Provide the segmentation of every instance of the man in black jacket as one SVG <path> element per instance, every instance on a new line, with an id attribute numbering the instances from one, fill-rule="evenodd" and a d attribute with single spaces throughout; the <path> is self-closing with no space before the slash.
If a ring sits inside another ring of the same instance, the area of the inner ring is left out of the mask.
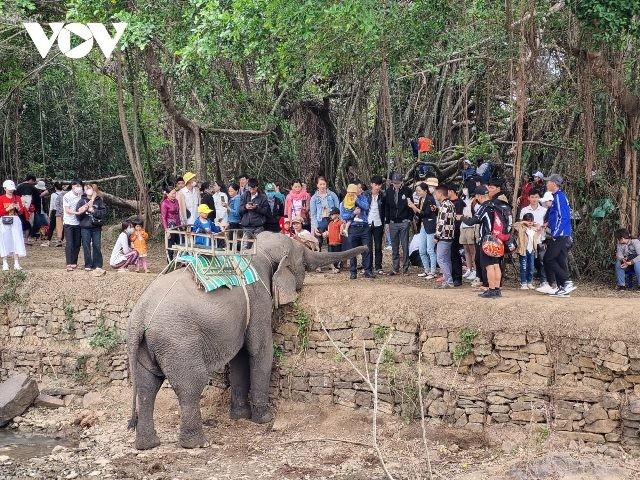
<path id="1" fill-rule="evenodd" d="M 385 219 L 385 193 L 382 189 L 385 180 L 380 176 L 374 176 L 371 180 L 370 189 L 364 192 L 364 194 L 369 202 L 370 207 L 368 217 L 368 222 L 370 226 L 370 233 L 369 251 L 373 258 L 374 268 L 379 275 L 383 274 L 382 267 L 383 247 L 383 243 Z"/>
<path id="2" fill-rule="evenodd" d="M 461 246 L 459 242 L 460 238 L 460 231 L 461 221 L 456 219 L 455 226 L 455 231 L 451 249 L 452 275 L 454 288 L 462 285 L 463 272 L 462 269 L 462 259 L 460 253 Z M 455 184 L 448 184 L 448 197 L 454 205 L 456 213 L 456 217 L 461 216 L 465 207 L 465 202 L 459 198 L 457 192 L 459 187 Z"/>
<path id="3" fill-rule="evenodd" d="M 269 206 L 269 213 L 266 218 L 264 227 L 266 231 L 277 233 L 280 233 L 280 218 L 284 216 L 284 204 L 276 195 L 275 183 L 267 183 L 265 186 L 266 195 Z"/>
<path id="4" fill-rule="evenodd" d="M 270 207 L 266 196 L 258 191 L 258 187 L 259 183 L 256 179 L 250 178 L 247 183 L 247 190 L 242 194 L 240 207 L 241 223 L 243 230 L 243 234 L 249 238 L 253 238 L 264 230 L 264 226 L 267 218 L 270 213 Z"/>
<path id="5" fill-rule="evenodd" d="M 402 175 L 398 173 L 394 173 L 391 178 L 392 186 L 388 188 L 385 194 L 385 223 L 390 232 L 392 249 L 392 257 L 393 269 L 390 275 L 396 275 L 400 273 L 400 263 L 399 250 L 401 245 L 403 250 L 402 265 L 403 274 L 408 274 L 408 270 L 410 265 L 409 256 L 409 231 L 411 219 L 413 218 L 413 211 L 408 207 L 408 202 L 413 202 L 412 193 L 408 188 L 403 186 L 403 179 Z"/>

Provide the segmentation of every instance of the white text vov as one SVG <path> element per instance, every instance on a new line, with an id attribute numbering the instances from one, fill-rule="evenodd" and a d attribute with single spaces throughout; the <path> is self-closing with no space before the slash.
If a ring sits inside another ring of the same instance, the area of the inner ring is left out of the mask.
<path id="1" fill-rule="evenodd" d="M 60 50 L 65 56 L 75 59 L 83 58 L 92 50 L 94 38 L 105 58 L 109 58 L 126 27 L 128 23 L 112 23 L 116 33 L 112 38 L 103 23 L 96 23 L 72 23 L 55 22 L 49 23 L 52 33 L 51 37 L 47 37 L 40 23 L 27 23 L 23 24 L 42 58 L 46 57 L 56 40 Z M 71 47 L 71 33 L 86 41 L 72 48 Z"/>

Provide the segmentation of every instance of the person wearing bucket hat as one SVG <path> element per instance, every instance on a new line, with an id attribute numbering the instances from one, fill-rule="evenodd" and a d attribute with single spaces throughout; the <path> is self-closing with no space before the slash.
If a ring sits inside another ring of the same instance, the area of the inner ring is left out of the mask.
<path id="1" fill-rule="evenodd" d="M 9 256 L 14 256 L 14 270 L 20 270 L 19 257 L 26 257 L 26 252 L 19 215 L 25 213 L 25 210 L 20 197 L 15 194 L 16 188 L 15 183 L 11 180 L 5 180 L 2 186 L 6 192 L 0 197 L 0 216 L 2 216 L 0 223 L 0 257 L 2 257 L 2 269 L 6 271 L 10 269 L 7 260 Z"/>
<path id="2" fill-rule="evenodd" d="M 366 197 L 364 194 L 358 195 L 358 187 L 354 184 L 349 184 L 343 201 L 340 205 L 340 217 L 348 226 L 348 233 L 345 244 L 345 249 L 354 248 L 358 246 L 368 246 L 370 242 L 370 229 L 368 221 L 368 215 L 370 206 Z M 371 257 L 371 252 L 368 250 L 362 254 L 362 266 L 365 272 L 364 274 L 365 278 L 375 278 L 372 272 Z M 357 260 L 355 256 L 350 259 L 350 279 L 357 279 Z"/>
<path id="3" fill-rule="evenodd" d="M 184 225 L 193 225 L 198 215 L 197 210 L 201 202 L 200 191 L 197 187 L 197 181 L 196 174 L 189 171 L 184 174 L 183 178 L 185 185 L 181 190 L 177 192 L 177 199 L 179 204 L 180 210 L 181 223 Z"/>
<path id="4" fill-rule="evenodd" d="M 553 200 L 547 213 L 548 217 L 548 225 L 550 232 L 546 237 L 547 250 L 544 257 L 544 265 L 548 282 L 551 286 L 555 281 L 557 288 L 549 286 L 545 289 L 539 288 L 538 292 L 560 297 L 566 296 L 577 288 L 569 278 L 567 259 L 572 234 L 571 211 L 567 197 L 562 188 L 564 181 L 563 176 L 553 173 L 546 178 L 548 193 L 552 194 Z"/>
<path id="5" fill-rule="evenodd" d="M 393 275 L 400 274 L 401 265 L 400 262 L 400 247 L 402 247 L 402 272 L 407 275 L 410 264 L 409 257 L 409 232 L 413 213 L 408 204 L 413 201 L 413 195 L 409 188 L 403 186 L 404 177 L 399 173 L 393 173 L 391 177 L 392 184 L 387 190 L 385 194 L 385 218 L 386 228 L 390 231 L 392 250 L 392 271 L 388 274 Z"/>
<path id="6" fill-rule="evenodd" d="M 265 191 L 270 210 L 270 212 L 267 216 L 265 222 L 265 230 L 277 233 L 281 232 L 281 220 L 284 216 L 284 205 L 276 194 L 275 184 L 271 183 L 267 183 L 265 186 Z"/>
<path id="7" fill-rule="evenodd" d="M 203 203 L 198 206 L 197 209 L 198 218 L 194 222 L 192 228 L 192 232 L 199 234 L 205 234 L 218 233 L 222 230 L 208 217 L 214 210 L 209 207 L 208 205 Z M 203 236 L 196 236 L 195 244 L 207 247 L 211 247 L 211 239 Z"/>

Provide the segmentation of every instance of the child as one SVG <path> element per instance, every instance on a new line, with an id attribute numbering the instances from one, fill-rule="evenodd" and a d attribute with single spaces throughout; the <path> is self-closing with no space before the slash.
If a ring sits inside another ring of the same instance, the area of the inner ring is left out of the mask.
<path id="1" fill-rule="evenodd" d="M 208 216 L 213 210 L 205 204 L 201 204 L 197 207 L 198 217 L 195 221 L 192 228 L 192 232 L 200 234 L 204 234 L 219 233 L 221 230 L 214 222 L 210 220 Z M 195 245 L 206 247 L 211 247 L 211 239 L 201 236 L 197 236 L 195 240 Z"/>
<path id="2" fill-rule="evenodd" d="M 338 208 L 333 208 L 330 212 L 330 218 L 331 220 L 328 224 L 327 230 L 322 234 L 327 240 L 329 246 L 328 249 L 329 252 L 342 252 L 342 246 L 343 236 L 341 233 L 345 222 L 340 217 L 340 212 Z M 333 273 L 336 274 L 340 272 L 341 262 L 334 263 Z"/>
<path id="3" fill-rule="evenodd" d="M 144 230 L 142 222 L 138 220 L 134 224 L 134 232 L 131 234 L 130 239 L 134 250 L 138 251 L 138 259 L 136 263 L 136 272 L 140 272 L 140 265 L 144 268 L 145 273 L 149 273 L 147 259 L 148 252 L 147 241 L 149 237 L 148 233 Z"/>
<path id="4" fill-rule="evenodd" d="M 290 219 L 286 217 L 282 217 L 282 226 L 281 233 L 282 233 L 287 236 L 292 237 L 294 236 L 293 230 L 292 228 Z"/>
<path id="5" fill-rule="evenodd" d="M 532 213 L 527 213 L 523 216 L 523 220 L 514 224 L 514 229 L 517 234 L 517 251 L 520 261 L 520 276 L 521 290 L 534 289 L 533 283 L 534 263 L 537 253 L 537 247 L 541 237 L 541 229 L 534 226 L 534 217 Z"/>

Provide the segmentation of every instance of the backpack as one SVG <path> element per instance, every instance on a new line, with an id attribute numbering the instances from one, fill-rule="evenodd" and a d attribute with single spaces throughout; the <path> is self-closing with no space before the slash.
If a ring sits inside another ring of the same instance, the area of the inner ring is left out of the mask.
<path id="1" fill-rule="evenodd" d="M 512 212 L 511 208 L 507 203 L 500 201 L 495 201 L 493 204 L 493 212 L 492 235 L 503 242 L 512 242 Z"/>
<path id="2" fill-rule="evenodd" d="M 491 179 L 493 174 L 494 168 L 493 164 L 487 160 L 475 171 L 480 177 L 483 183 L 487 183 Z"/>

